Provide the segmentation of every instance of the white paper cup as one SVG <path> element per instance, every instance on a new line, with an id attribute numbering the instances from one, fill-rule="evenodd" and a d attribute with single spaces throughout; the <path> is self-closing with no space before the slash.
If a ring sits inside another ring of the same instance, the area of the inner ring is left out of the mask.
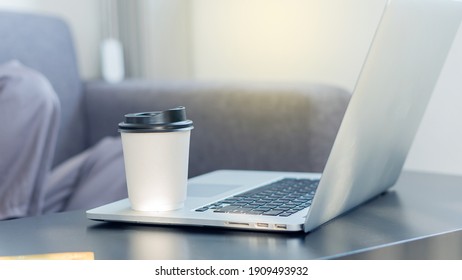
<path id="1" fill-rule="evenodd" d="M 190 135 L 192 127 L 192 121 L 186 120 L 183 106 L 175 109 L 159 112 L 152 112 L 132 114 L 128 114 L 124 123 L 119 123 L 119 129 L 121 133 L 128 192 L 129 199 L 132 209 L 138 211 L 168 211 L 182 208 L 186 199 Z"/>

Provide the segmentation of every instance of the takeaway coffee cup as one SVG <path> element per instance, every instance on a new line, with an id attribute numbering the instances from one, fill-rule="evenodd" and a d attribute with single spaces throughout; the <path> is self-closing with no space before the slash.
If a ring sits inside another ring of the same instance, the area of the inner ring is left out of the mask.
<path id="1" fill-rule="evenodd" d="M 185 107 L 178 107 L 170 110 L 129 114 L 125 115 L 125 121 L 118 125 L 122 140 L 125 167 L 129 199 L 132 209 L 138 211 L 167 211 L 182 208 L 186 199 L 188 168 L 190 133 L 193 126 L 192 121 L 186 119 Z"/>

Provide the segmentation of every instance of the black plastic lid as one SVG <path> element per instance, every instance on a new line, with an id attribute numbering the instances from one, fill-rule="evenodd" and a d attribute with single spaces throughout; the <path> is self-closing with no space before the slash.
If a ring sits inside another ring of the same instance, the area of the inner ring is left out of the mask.
<path id="1" fill-rule="evenodd" d="M 125 116 L 125 122 L 118 123 L 119 132 L 137 133 L 144 132 L 167 132 L 187 130 L 191 130 L 193 127 L 193 122 L 186 119 L 185 107 L 179 107 L 163 111 L 144 112 L 127 114 Z"/>

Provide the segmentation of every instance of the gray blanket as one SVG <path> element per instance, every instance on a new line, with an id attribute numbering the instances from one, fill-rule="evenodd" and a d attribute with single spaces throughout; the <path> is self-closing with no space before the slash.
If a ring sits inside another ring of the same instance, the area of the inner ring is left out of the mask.
<path id="1" fill-rule="evenodd" d="M 13 61 L 0 65 L 0 118 L 1 122 L 0 141 L 0 219 L 16 218 L 53 212 L 90 208 L 123 198 L 127 196 L 121 143 L 119 138 L 106 138 L 101 141 L 91 148 L 69 159 L 51 170 L 51 166 L 59 127 L 60 108 L 59 101 L 52 87 L 43 75 L 22 65 L 18 62 Z"/>

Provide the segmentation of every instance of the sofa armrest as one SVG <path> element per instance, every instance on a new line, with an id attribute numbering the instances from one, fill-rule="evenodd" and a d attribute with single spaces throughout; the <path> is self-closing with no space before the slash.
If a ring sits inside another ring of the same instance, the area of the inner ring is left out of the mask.
<path id="1" fill-rule="evenodd" d="M 185 105 L 188 117 L 195 123 L 191 138 L 190 169 L 190 176 L 194 176 L 218 169 L 239 169 L 320 172 L 324 167 L 350 97 L 348 92 L 332 86 L 299 84 L 267 84 L 175 82 L 126 81 L 118 84 L 109 84 L 102 82 L 90 82 L 86 84 L 86 102 L 89 143 L 93 144 L 103 137 L 109 135 L 117 135 L 117 124 L 122 121 L 124 114 L 136 112 L 162 110 Z"/>

